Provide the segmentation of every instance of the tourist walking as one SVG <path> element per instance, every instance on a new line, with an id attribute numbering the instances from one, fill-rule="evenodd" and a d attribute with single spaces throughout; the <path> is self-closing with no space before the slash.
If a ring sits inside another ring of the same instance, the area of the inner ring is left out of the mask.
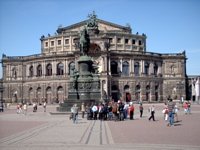
<path id="1" fill-rule="evenodd" d="M 114 103 L 112 107 L 112 112 L 114 115 L 114 120 L 117 121 L 118 117 L 118 107 L 117 103 Z"/>
<path id="2" fill-rule="evenodd" d="M 124 120 L 124 106 L 122 102 L 120 102 L 118 107 L 119 115 L 119 120 L 122 121 Z"/>
<path id="3" fill-rule="evenodd" d="M 96 120 L 97 120 L 98 108 L 95 104 L 94 104 L 92 108 L 93 115 L 93 119 Z"/>
<path id="4" fill-rule="evenodd" d="M 33 112 L 36 112 L 37 110 L 37 103 L 33 103 Z"/>
<path id="5" fill-rule="evenodd" d="M 140 118 L 142 118 L 143 114 L 143 108 L 144 110 L 143 105 L 141 102 L 139 107 L 140 113 Z"/>
<path id="6" fill-rule="evenodd" d="M 162 111 L 163 115 L 164 113 L 164 120 L 167 121 L 168 119 L 168 107 L 166 105 Z"/>
<path id="7" fill-rule="evenodd" d="M 72 115 L 72 119 L 74 124 L 77 124 L 78 122 L 78 109 L 77 104 L 74 104 L 72 108 L 71 107 Z"/>
<path id="8" fill-rule="evenodd" d="M 149 118 L 149 122 L 152 118 L 153 121 L 155 121 L 155 115 L 154 117 L 155 113 L 155 108 L 153 104 L 149 109 L 149 111 L 151 115 Z"/>
<path id="9" fill-rule="evenodd" d="M 133 120 L 134 118 L 134 105 L 131 103 L 129 107 L 129 112 L 130 120 Z"/>
<path id="10" fill-rule="evenodd" d="M 0 112 L 3 112 L 4 110 L 4 105 L 1 101 L 0 103 Z"/>
<path id="11" fill-rule="evenodd" d="M 191 104 L 189 100 L 188 103 L 188 114 L 191 114 Z"/>
<path id="12" fill-rule="evenodd" d="M 183 104 L 184 112 L 186 114 L 188 114 L 188 102 L 186 100 Z"/>
<path id="13" fill-rule="evenodd" d="M 83 102 L 81 106 L 82 118 L 84 118 L 85 113 L 86 109 L 85 108 L 85 104 Z"/>
<path id="14" fill-rule="evenodd" d="M 169 99 L 168 106 L 168 113 L 169 121 L 168 126 L 172 126 L 174 123 L 174 109 L 175 105 L 172 99 Z"/>
<path id="15" fill-rule="evenodd" d="M 18 115 L 21 111 L 20 106 L 20 104 L 17 104 L 17 113 Z"/>
<path id="16" fill-rule="evenodd" d="M 27 113 L 27 105 L 26 102 L 23 106 L 23 111 L 25 116 Z"/>
<path id="17" fill-rule="evenodd" d="M 44 112 L 46 112 L 46 102 L 45 100 L 43 104 Z"/>
<path id="18" fill-rule="evenodd" d="M 127 119 L 128 115 L 128 112 L 129 106 L 128 102 L 125 102 L 124 109 L 124 119 Z"/>
<path id="19" fill-rule="evenodd" d="M 174 109 L 174 119 L 177 123 L 178 121 L 178 113 L 179 109 L 177 104 L 175 104 Z"/>

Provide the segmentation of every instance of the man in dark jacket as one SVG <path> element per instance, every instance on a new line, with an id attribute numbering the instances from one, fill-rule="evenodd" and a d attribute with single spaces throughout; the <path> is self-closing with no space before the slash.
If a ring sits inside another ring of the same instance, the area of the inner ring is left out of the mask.
<path id="1" fill-rule="evenodd" d="M 169 99 L 168 106 L 168 110 L 169 122 L 168 126 L 172 126 L 174 123 L 174 109 L 175 105 L 172 99 Z"/>

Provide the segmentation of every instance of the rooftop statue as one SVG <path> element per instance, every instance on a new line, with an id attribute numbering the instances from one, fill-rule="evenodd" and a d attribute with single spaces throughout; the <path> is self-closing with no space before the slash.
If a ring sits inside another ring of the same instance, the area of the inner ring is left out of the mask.
<path id="1" fill-rule="evenodd" d="M 89 19 L 87 23 L 87 27 L 90 28 L 94 28 L 94 29 L 98 28 L 97 18 L 97 14 L 96 16 L 95 11 L 93 11 L 93 13 L 88 15 Z"/>
<path id="2" fill-rule="evenodd" d="M 80 51 L 82 55 L 87 55 L 88 51 L 89 51 L 90 41 L 89 34 L 87 33 L 87 29 L 85 28 L 81 31 L 80 36 Z"/>

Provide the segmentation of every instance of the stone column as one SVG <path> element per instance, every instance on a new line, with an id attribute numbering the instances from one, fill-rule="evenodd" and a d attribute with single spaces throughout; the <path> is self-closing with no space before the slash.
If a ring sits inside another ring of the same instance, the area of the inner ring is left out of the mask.
<path id="1" fill-rule="evenodd" d="M 141 70 L 141 73 L 139 74 L 143 74 L 144 72 L 144 62 L 145 61 L 141 60 L 140 64 L 141 68 L 140 66 Z"/>
<path id="2" fill-rule="evenodd" d="M 68 60 L 65 60 L 64 63 L 64 72 L 65 76 L 68 76 L 69 71 L 68 64 Z"/>

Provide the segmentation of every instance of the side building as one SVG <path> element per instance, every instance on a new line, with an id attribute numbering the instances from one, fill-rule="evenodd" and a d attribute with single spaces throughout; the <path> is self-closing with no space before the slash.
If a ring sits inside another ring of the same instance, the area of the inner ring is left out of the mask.
<path id="1" fill-rule="evenodd" d="M 90 44 L 89 55 L 92 56 L 94 62 L 98 67 L 101 85 L 101 100 L 103 101 L 112 100 L 117 101 L 120 99 L 127 101 L 161 102 L 165 101 L 170 97 L 179 99 L 182 97 L 186 98 L 186 57 L 185 52 L 170 54 L 165 54 L 149 52 L 146 49 L 146 40 L 147 36 L 144 34 L 132 33 L 132 29 L 129 27 L 119 25 L 99 19 L 95 19 L 98 24 L 99 33 L 97 34 L 90 33 Z M 68 98 L 68 83 L 70 75 L 77 67 L 77 61 L 80 56 L 80 53 L 78 45 L 80 32 L 86 25 L 90 19 L 65 27 L 59 27 L 55 35 L 41 36 L 41 54 L 37 54 L 28 56 L 2 56 L 3 80 L 3 98 L 5 102 L 26 102 L 31 103 L 36 102 L 41 103 L 46 100 L 49 103 L 61 103 Z"/>

